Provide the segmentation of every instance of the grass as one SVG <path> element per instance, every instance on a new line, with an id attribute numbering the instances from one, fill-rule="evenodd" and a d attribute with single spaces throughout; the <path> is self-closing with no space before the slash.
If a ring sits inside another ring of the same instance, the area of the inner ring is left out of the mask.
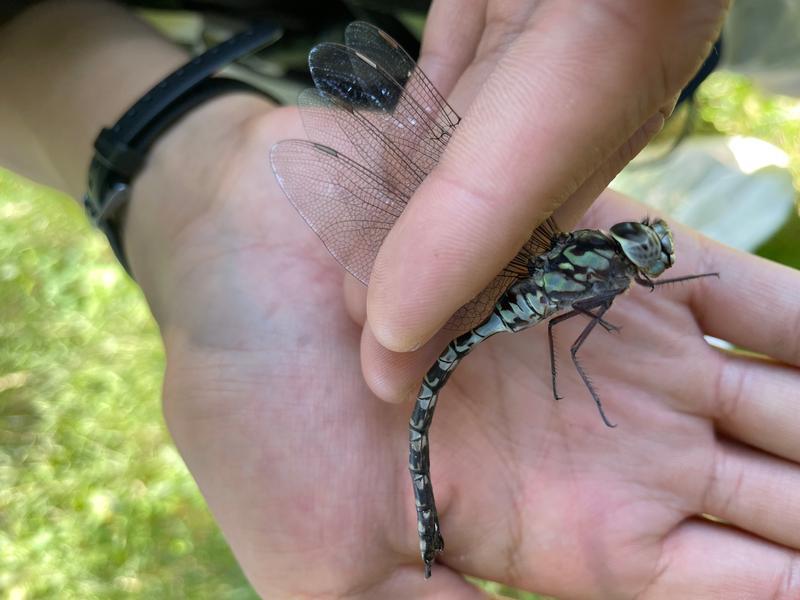
<path id="1" fill-rule="evenodd" d="M 221 598 L 237 600 L 255 598 L 169 438 L 162 421 L 159 398 L 164 359 L 157 329 L 137 288 L 117 266 L 101 235 L 91 230 L 75 203 L 60 195 L 0 169 L 0 594 L 7 599 Z M 790 155 L 795 187 L 800 190 L 800 103 L 762 95 L 743 79 L 719 73 L 701 89 L 698 128 L 701 132 L 752 135 L 774 142 Z M 800 267 L 799 229 L 797 217 L 759 251 L 776 260 Z M 536 597 L 488 582 L 484 588 L 496 594 L 528 600 Z"/>
<path id="2" fill-rule="evenodd" d="M 34 598 L 255 598 L 213 521 L 165 430 L 160 411 L 160 387 L 164 360 L 158 332 L 139 291 L 114 262 L 102 236 L 92 230 L 73 201 L 0 170 L 0 590 L 10 600 Z"/>

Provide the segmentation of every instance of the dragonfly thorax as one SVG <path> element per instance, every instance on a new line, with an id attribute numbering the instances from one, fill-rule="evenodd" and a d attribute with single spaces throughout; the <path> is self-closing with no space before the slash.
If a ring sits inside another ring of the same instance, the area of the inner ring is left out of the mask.
<path id="1" fill-rule="evenodd" d="M 610 231 L 611 236 L 616 240 L 625 256 L 634 264 L 641 274 L 647 277 L 657 277 L 674 264 L 674 245 L 671 232 L 667 224 L 662 219 L 656 219 L 651 223 L 647 218 L 640 222 L 622 222 L 613 226 Z"/>

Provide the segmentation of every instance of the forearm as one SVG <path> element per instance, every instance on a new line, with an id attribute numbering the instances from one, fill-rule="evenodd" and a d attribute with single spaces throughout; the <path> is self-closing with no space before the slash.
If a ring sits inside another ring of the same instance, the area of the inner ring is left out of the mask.
<path id="1" fill-rule="evenodd" d="M 0 81 L 10 82 L 0 98 L 0 164 L 77 197 L 84 192 L 94 138 L 102 127 L 111 125 L 150 88 L 187 60 L 187 55 L 125 9 L 99 0 L 58 1 L 42 3 L 21 14 L 0 31 Z M 189 113 L 158 139 L 149 152 L 145 166 L 134 181 L 122 233 L 123 243 L 136 277 L 162 326 L 174 293 L 175 273 L 187 269 L 204 250 L 203 244 L 187 243 L 187 236 L 180 234 L 202 219 L 206 224 L 224 185 L 224 173 L 251 144 L 253 123 L 272 107 L 259 96 L 236 94 L 212 100 Z M 265 166 L 269 146 L 258 145 Z M 206 229 L 213 231 L 216 226 L 211 222 Z"/>
<path id="2" fill-rule="evenodd" d="M 92 142 L 101 127 L 112 124 L 128 107 L 154 84 L 186 60 L 186 53 L 123 8 L 100 0 L 57 0 L 39 4 L 24 12 L 0 29 L 0 130 L 0 165 L 78 197 L 85 190 L 86 174 L 92 151 Z"/>

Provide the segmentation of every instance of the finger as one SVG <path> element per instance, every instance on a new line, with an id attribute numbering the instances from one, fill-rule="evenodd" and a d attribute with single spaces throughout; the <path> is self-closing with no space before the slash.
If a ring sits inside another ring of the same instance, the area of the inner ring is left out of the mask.
<path id="1" fill-rule="evenodd" d="M 366 288 L 363 284 L 348 273 L 345 273 L 343 280 L 343 291 L 346 309 L 350 318 L 359 326 L 363 326 L 366 321 Z"/>
<path id="2" fill-rule="evenodd" d="M 386 402 L 403 402 L 416 396 L 423 376 L 450 340 L 452 333 L 445 331 L 439 333 L 422 348 L 414 352 L 398 353 L 387 349 L 378 342 L 367 323 L 362 332 L 361 349 L 362 370 L 367 384 L 372 392 Z"/>
<path id="3" fill-rule="evenodd" d="M 702 270 L 720 272 L 720 279 L 705 287 L 708 292 L 694 308 L 704 333 L 730 342 L 743 348 L 766 355 L 792 365 L 800 366 L 800 312 L 797 307 L 800 296 L 800 271 L 725 246 L 704 238 L 695 238 L 689 251 L 697 255 L 696 267 Z"/>
<path id="4" fill-rule="evenodd" d="M 797 464 L 736 444 L 721 442 L 718 446 L 714 459 L 712 474 L 702 500 L 701 511 L 723 520 L 768 540 L 791 547 L 800 548 L 800 513 L 797 508 L 800 497 L 800 468 Z"/>
<path id="5" fill-rule="evenodd" d="M 500 60 L 470 108 L 436 171 L 425 181 L 383 245 L 374 268 L 368 298 L 368 314 L 377 338 L 387 347 L 404 351 L 422 344 L 462 304 L 474 296 L 517 251 L 533 227 L 570 195 L 666 101 L 694 71 L 708 44 L 678 44 L 680 50 L 672 55 L 668 77 L 661 65 L 649 60 L 652 48 L 681 40 L 687 29 L 687 16 L 700 12 L 705 2 L 674 9 L 651 3 L 628 3 L 628 22 L 599 10 L 586 11 L 567 3 L 548 3 Z M 712 22 L 701 38 L 713 38 L 717 26 Z M 698 35 L 693 24 L 689 30 Z"/>
<path id="6" fill-rule="evenodd" d="M 800 462 L 800 437 L 796 434 L 800 429 L 800 413 L 797 406 L 798 391 L 800 387 L 800 373 L 797 369 L 765 360 L 721 351 L 718 369 L 708 369 L 709 387 L 716 391 L 708 412 L 710 417 L 714 419 L 719 429 L 736 440 L 792 461 Z"/>
<path id="7" fill-rule="evenodd" d="M 568 230 L 572 228 L 586 212 L 594 201 L 604 194 L 624 196 L 606 188 L 612 179 L 663 129 L 666 119 L 672 111 L 677 100 L 677 96 L 660 107 L 659 111 L 650 117 L 640 129 L 608 158 L 578 189 L 571 197 L 552 214 L 557 223 Z M 597 227 L 608 227 L 607 222 Z"/>
<path id="8" fill-rule="evenodd" d="M 637 155 L 662 128 L 664 123 L 663 113 L 659 111 L 649 119 L 636 133 L 611 155 L 595 173 L 591 175 L 583 185 L 570 197 L 569 201 L 555 211 L 554 216 L 559 224 L 568 228 L 575 224 L 590 205 L 605 188 L 610 181 L 633 157 Z M 419 311 L 425 310 L 428 303 L 425 298 L 417 296 L 415 308 Z M 415 350 L 419 349 L 415 343 L 405 350 Z M 408 375 L 419 375 L 423 372 L 409 372 Z M 412 319 L 417 318 L 416 312 L 408 318 Z M 421 342 L 426 345 L 429 339 L 425 339 Z"/>
<path id="9" fill-rule="evenodd" d="M 438 0 L 432 4 L 427 16 L 419 60 L 419 65 L 445 97 L 449 96 L 454 86 L 474 57 L 485 25 L 486 0 L 472 0 L 467 10 L 460 0 Z"/>
<path id="10" fill-rule="evenodd" d="M 663 110 L 659 110 L 619 148 L 592 174 L 567 201 L 559 207 L 554 214 L 559 225 L 564 223 L 573 224 L 587 211 L 590 206 L 604 191 L 612 179 L 663 129 L 665 118 Z M 565 220 L 558 217 L 563 213 L 567 213 L 571 216 Z"/>
<path id="11" fill-rule="evenodd" d="M 493 2 L 486 4 L 483 27 L 471 61 L 463 71 L 452 91 L 448 95 L 448 99 L 457 111 L 461 111 L 470 105 L 518 34 L 529 20 L 532 13 L 536 8 L 536 2 Z M 459 8 L 463 10 L 463 5 Z"/>
<path id="12" fill-rule="evenodd" d="M 757 538 L 723 525 L 694 518 L 680 525 L 664 542 L 661 563 L 652 583 L 640 593 L 638 597 L 654 600 L 680 598 L 796 598 L 800 592 L 800 557 L 796 551 Z"/>

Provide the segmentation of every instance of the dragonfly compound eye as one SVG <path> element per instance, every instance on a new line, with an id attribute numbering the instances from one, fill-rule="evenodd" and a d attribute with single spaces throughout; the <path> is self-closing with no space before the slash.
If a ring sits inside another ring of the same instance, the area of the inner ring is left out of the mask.
<path id="1" fill-rule="evenodd" d="M 671 231 L 666 222 L 660 219 L 656 219 L 650 226 L 659 238 L 662 252 L 662 259 L 666 264 L 665 268 L 669 268 L 674 264 L 675 256 L 674 244 Z"/>
<path id="2" fill-rule="evenodd" d="M 657 220 L 653 224 L 634 222 L 624 222 L 614 225 L 611 229 L 610 234 L 620 245 L 623 252 L 628 259 L 646 275 L 650 277 L 656 277 L 672 264 L 671 243 L 671 237 L 664 221 Z"/>

